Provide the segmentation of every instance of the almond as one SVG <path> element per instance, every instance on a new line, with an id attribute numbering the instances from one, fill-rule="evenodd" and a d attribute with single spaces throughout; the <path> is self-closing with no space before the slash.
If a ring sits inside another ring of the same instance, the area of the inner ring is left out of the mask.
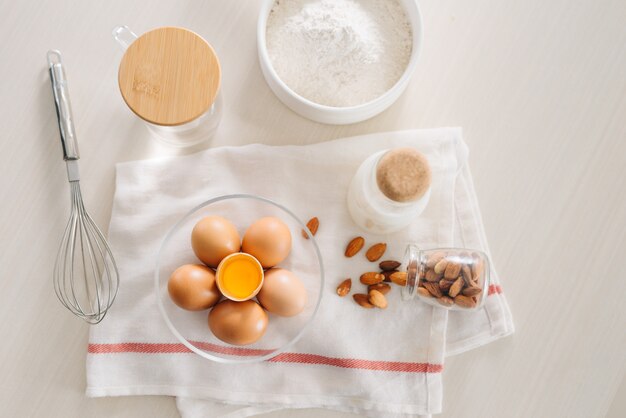
<path id="1" fill-rule="evenodd" d="M 429 282 L 437 282 L 442 278 L 443 274 L 438 274 L 432 269 L 428 269 L 425 274 L 425 280 Z"/>
<path id="2" fill-rule="evenodd" d="M 406 286 L 407 282 L 407 273 L 398 271 L 390 275 L 390 280 L 394 283 L 400 286 Z"/>
<path id="3" fill-rule="evenodd" d="M 477 304 L 475 300 L 471 297 L 466 296 L 462 295 L 459 295 L 454 298 L 454 302 L 459 306 L 466 308 L 474 308 Z"/>
<path id="4" fill-rule="evenodd" d="M 369 302 L 373 305 L 381 309 L 385 309 L 388 306 L 386 297 L 379 291 L 377 290 L 373 290 L 369 291 Z"/>
<path id="5" fill-rule="evenodd" d="M 443 295 L 439 287 L 438 283 L 426 282 L 428 283 L 424 283 L 424 286 L 434 297 L 439 298 L 443 296 Z"/>
<path id="6" fill-rule="evenodd" d="M 387 244 L 383 243 L 377 243 L 372 246 L 367 250 L 366 254 L 366 258 L 371 262 L 376 261 L 381 258 L 384 253 L 385 253 L 387 246 Z"/>
<path id="7" fill-rule="evenodd" d="M 445 271 L 448 264 L 448 260 L 444 259 L 441 259 L 433 268 L 434 272 L 438 274 L 443 274 Z"/>
<path id="8" fill-rule="evenodd" d="M 383 274 L 385 283 L 386 282 L 391 282 L 391 280 L 390 276 L 394 273 L 398 272 L 398 270 L 391 270 L 389 271 L 382 271 L 381 274 Z"/>
<path id="9" fill-rule="evenodd" d="M 384 280 L 384 276 L 382 274 L 374 272 L 369 272 L 362 274 L 360 277 L 360 282 L 365 285 L 370 285 L 379 283 L 383 281 Z"/>
<path id="10" fill-rule="evenodd" d="M 313 217 L 307 222 L 306 226 L 312 235 L 315 236 L 316 233 L 319 227 L 319 221 L 317 217 Z M 309 238 L 305 230 L 302 230 L 302 235 L 305 239 Z"/>
<path id="11" fill-rule="evenodd" d="M 460 263 L 449 261 L 451 262 L 448 262 L 445 269 L 444 276 L 447 279 L 455 279 L 460 276 L 461 269 L 461 265 Z"/>
<path id="12" fill-rule="evenodd" d="M 338 295 L 342 297 L 346 296 L 350 291 L 351 289 L 352 281 L 350 278 L 346 279 L 340 283 L 336 290 Z"/>
<path id="13" fill-rule="evenodd" d="M 445 253 L 441 252 L 437 252 L 429 255 L 427 260 L 426 265 L 429 268 L 433 268 L 439 261 L 445 257 Z"/>
<path id="14" fill-rule="evenodd" d="M 465 296 L 475 296 L 481 293 L 482 291 L 482 289 L 481 288 L 472 286 L 473 287 L 468 287 L 463 290 L 462 293 Z"/>
<path id="15" fill-rule="evenodd" d="M 363 237 L 357 237 L 353 239 L 352 239 L 347 246 L 345 252 L 345 256 L 348 257 L 352 257 L 355 255 L 363 248 L 365 241 Z"/>
<path id="16" fill-rule="evenodd" d="M 466 285 L 471 286 L 472 282 L 472 276 L 470 267 L 466 264 L 463 264 L 461 270 L 461 274 L 466 284 Z"/>
<path id="17" fill-rule="evenodd" d="M 472 278 L 475 282 L 479 282 L 482 275 L 484 271 L 484 262 L 482 258 L 476 253 L 474 253 L 475 260 L 474 261 L 471 268 L 472 272 Z"/>
<path id="18" fill-rule="evenodd" d="M 373 306 L 369 301 L 368 295 L 364 294 L 354 294 L 353 297 L 354 301 L 359 305 L 364 308 L 369 309 L 374 308 L 374 304 Z"/>
<path id="19" fill-rule="evenodd" d="M 463 278 L 459 277 L 451 286 L 449 289 L 448 293 L 450 297 L 456 297 L 461 291 L 465 283 L 464 282 Z"/>
<path id="20" fill-rule="evenodd" d="M 451 306 L 454 304 L 454 300 L 452 298 L 445 296 L 441 296 L 443 297 L 438 298 L 438 302 L 442 305 L 447 306 Z"/>
<path id="21" fill-rule="evenodd" d="M 447 293 L 454 282 L 455 281 L 451 280 L 441 279 L 439 282 L 439 286 L 442 292 Z"/>
<path id="22" fill-rule="evenodd" d="M 370 285 L 368 287 L 368 291 L 375 290 L 376 290 L 385 295 L 391 290 L 391 286 L 389 284 L 385 283 L 376 283 L 378 284 Z"/>
<path id="23" fill-rule="evenodd" d="M 428 290 L 426 288 L 422 287 L 418 287 L 417 289 L 417 293 L 419 296 L 431 298 L 432 296 Z"/>
<path id="24" fill-rule="evenodd" d="M 383 271 L 389 271 L 396 270 L 401 264 L 400 262 L 393 260 L 386 260 L 379 263 L 379 268 Z"/>

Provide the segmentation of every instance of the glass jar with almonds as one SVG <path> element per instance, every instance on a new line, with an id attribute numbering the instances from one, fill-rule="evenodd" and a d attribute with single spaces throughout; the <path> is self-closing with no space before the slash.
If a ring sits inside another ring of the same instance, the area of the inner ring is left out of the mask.
<path id="1" fill-rule="evenodd" d="M 416 296 L 424 302 L 435 306 L 447 308 L 453 310 L 475 310 L 481 308 L 486 299 L 489 286 L 489 261 L 486 254 L 480 251 L 457 248 L 449 248 L 421 250 L 415 245 L 409 245 L 406 251 L 401 270 L 406 273 L 406 283 L 402 290 L 403 299 L 408 300 L 412 299 Z"/>

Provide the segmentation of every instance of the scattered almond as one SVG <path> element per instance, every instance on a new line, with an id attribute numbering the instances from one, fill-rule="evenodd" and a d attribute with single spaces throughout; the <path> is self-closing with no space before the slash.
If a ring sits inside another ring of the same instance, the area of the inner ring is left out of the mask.
<path id="1" fill-rule="evenodd" d="M 398 270 L 392 270 L 388 271 L 382 271 L 381 274 L 383 274 L 384 278 L 384 282 L 391 282 L 391 280 L 390 276 L 394 273 L 398 272 Z"/>
<path id="2" fill-rule="evenodd" d="M 379 283 L 383 281 L 384 280 L 384 276 L 382 274 L 374 272 L 369 272 L 362 274 L 360 277 L 360 282 L 365 285 L 370 285 Z"/>
<path id="3" fill-rule="evenodd" d="M 349 278 L 341 282 L 337 288 L 337 294 L 341 297 L 343 297 L 350 293 L 352 282 L 353 281 Z"/>
<path id="4" fill-rule="evenodd" d="M 365 243 L 365 241 L 363 237 L 356 237 L 350 241 L 346 248 L 345 252 L 345 256 L 348 257 L 352 257 L 358 253 L 363 247 Z"/>
<path id="5" fill-rule="evenodd" d="M 447 296 L 443 296 L 439 298 L 438 297 L 438 302 L 443 305 L 446 306 L 451 306 L 454 304 L 454 300 L 451 298 Z"/>
<path id="6" fill-rule="evenodd" d="M 387 308 L 387 300 L 385 296 L 379 291 L 377 290 L 372 290 L 370 291 L 369 292 L 369 302 L 373 305 L 379 308 L 383 309 Z"/>
<path id="7" fill-rule="evenodd" d="M 374 308 L 374 305 L 369 302 L 369 298 L 368 295 L 364 294 L 354 294 L 353 297 L 354 301 L 359 305 L 364 308 L 369 309 Z"/>
<path id="8" fill-rule="evenodd" d="M 375 290 L 376 290 L 385 295 L 391 290 L 391 286 L 389 284 L 385 283 L 376 283 L 378 284 L 369 285 L 368 287 L 368 291 Z"/>
<path id="9" fill-rule="evenodd" d="M 398 269 L 399 266 L 400 268 L 401 263 L 397 261 L 393 260 L 386 260 L 379 263 L 379 268 L 383 271 L 390 271 Z"/>
<path id="10" fill-rule="evenodd" d="M 407 273 L 398 271 L 390 275 L 390 280 L 394 283 L 400 286 L 406 286 L 407 280 Z"/>
<path id="11" fill-rule="evenodd" d="M 459 306 L 466 308 L 473 308 L 476 306 L 477 302 L 471 297 L 466 296 L 462 295 L 459 295 L 454 298 L 454 302 Z"/>
<path id="12" fill-rule="evenodd" d="M 457 296 L 461 291 L 464 285 L 464 281 L 460 276 L 450 287 L 448 292 L 449 296 L 453 298 Z"/>
<path id="13" fill-rule="evenodd" d="M 425 281 L 424 286 L 430 293 L 432 295 L 437 298 L 439 298 L 443 296 L 443 295 L 440 288 L 439 287 L 438 283 L 426 282 Z"/>
<path id="14" fill-rule="evenodd" d="M 317 217 L 313 217 L 307 222 L 306 226 L 312 235 L 315 236 L 319 227 L 319 221 Z M 308 235 L 305 230 L 302 230 L 302 235 L 305 239 L 309 239 Z"/>
<path id="15" fill-rule="evenodd" d="M 366 254 L 366 258 L 371 262 L 376 261 L 381 258 L 384 253 L 385 253 L 387 246 L 387 244 L 383 243 L 377 243 L 372 246 L 367 250 Z"/>

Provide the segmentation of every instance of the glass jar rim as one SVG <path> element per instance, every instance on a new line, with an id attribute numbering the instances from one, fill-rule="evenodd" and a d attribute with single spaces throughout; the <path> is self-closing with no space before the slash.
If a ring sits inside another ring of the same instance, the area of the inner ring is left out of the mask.
<path id="1" fill-rule="evenodd" d="M 415 296 L 423 264 L 421 261 L 421 252 L 419 248 L 416 244 L 408 244 L 407 246 L 402 264 L 406 267 L 407 277 L 406 285 L 402 289 L 402 296 L 403 300 L 412 300 Z"/>

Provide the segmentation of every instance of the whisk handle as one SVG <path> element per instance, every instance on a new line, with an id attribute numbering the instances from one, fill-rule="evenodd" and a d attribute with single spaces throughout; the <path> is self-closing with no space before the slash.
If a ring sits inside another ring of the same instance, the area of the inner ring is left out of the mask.
<path id="1" fill-rule="evenodd" d="M 64 160 L 79 160 L 78 144 L 75 131 L 67 81 L 62 61 L 61 53 L 57 50 L 51 50 L 47 52 L 47 57 L 49 68 L 49 72 L 54 98 L 63 151 Z"/>

